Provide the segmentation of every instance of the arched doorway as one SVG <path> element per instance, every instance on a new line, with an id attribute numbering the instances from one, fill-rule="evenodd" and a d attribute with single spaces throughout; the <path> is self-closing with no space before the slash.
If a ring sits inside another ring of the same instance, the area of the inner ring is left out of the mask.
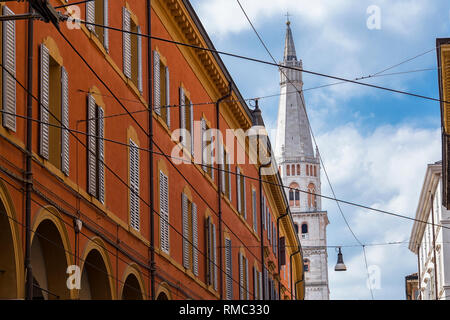
<path id="1" fill-rule="evenodd" d="M 123 286 L 122 296 L 122 300 L 141 300 L 143 299 L 142 294 L 141 287 L 137 278 L 134 274 L 129 274 Z"/>
<path id="2" fill-rule="evenodd" d="M 17 225 L 15 223 L 13 213 L 8 203 L 7 198 L 2 185 L 0 185 L 0 268 L 0 299 L 13 299 L 20 298 L 23 285 L 22 279 L 20 278 L 21 270 L 23 269 L 19 255 L 21 251 L 19 241 L 17 237 L 18 231 Z"/>
<path id="3" fill-rule="evenodd" d="M 67 287 L 67 268 L 70 263 L 70 260 L 67 236 L 64 226 L 56 212 L 51 213 L 45 209 L 39 215 L 32 233 L 31 256 L 31 262 L 33 274 L 33 299 L 43 299 L 47 300 L 64 299 L 71 299 L 70 291 Z"/>
<path id="4" fill-rule="evenodd" d="M 79 294 L 79 299 L 84 300 L 108 300 L 112 299 L 110 282 L 108 269 L 101 253 L 96 249 L 92 249 L 85 258 L 83 268 L 81 279 L 81 286 Z"/>
<path id="5" fill-rule="evenodd" d="M 158 295 L 157 300 L 169 300 L 167 296 L 164 292 L 162 292 Z"/>

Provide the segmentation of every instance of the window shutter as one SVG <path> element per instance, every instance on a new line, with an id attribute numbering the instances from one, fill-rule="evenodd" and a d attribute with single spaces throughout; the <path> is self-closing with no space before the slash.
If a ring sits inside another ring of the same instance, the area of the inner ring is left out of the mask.
<path id="1" fill-rule="evenodd" d="M 210 286 L 213 282 L 212 261 L 212 231 L 211 218 L 207 216 L 205 224 L 205 240 L 206 256 L 205 254 L 206 260 L 206 264 L 205 262 L 206 268 L 205 267 L 206 272 L 206 284 Z"/>
<path id="2" fill-rule="evenodd" d="M 245 288 L 246 292 L 245 294 L 246 300 L 249 300 L 249 287 L 248 264 L 248 259 L 246 258 L 244 258 L 245 264 L 245 278 L 246 286 Z"/>
<path id="3" fill-rule="evenodd" d="M 276 257 L 278 255 L 277 248 L 278 250 L 277 244 L 278 246 L 278 237 L 276 227 L 274 223 L 274 252 Z"/>
<path id="4" fill-rule="evenodd" d="M 104 10 L 104 20 L 103 22 L 105 26 L 108 26 L 109 24 L 109 7 L 108 0 L 103 0 Z M 104 40 L 104 46 L 107 52 L 109 52 L 109 29 L 107 28 L 103 28 Z"/>
<path id="5" fill-rule="evenodd" d="M 226 166 L 225 165 L 225 149 L 223 144 L 221 141 L 220 146 L 220 158 L 219 160 L 221 172 L 220 171 L 221 183 L 220 181 L 221 185 L 222 193 L 226 194 L 226 189 L 225 191 L 226 185 L 225 177 L 226 179 L 225 170 Z"/>
<path id="6" fill-rule="evenodd" d="M 215 226 L 216 225 L 212 224 L 212 237 L 213 255 L 213 259 L 214 263 L 213 267 L 214 281 L 214 290 L 216 290 L 216 292 L 218 288 L 217 273 L 217 258 L 216 239 L 216 231 Z"/>
<path id="7" fill-rule="evenodd" d="M 210 138 L 210 158 L 211 160 L 209 164 L 211 167 L 211 177 L 214 182 L 215 170 L 215 149 L 216 151 L 215 143 L 213 140 L 213 134 L 211 131 Z"/>
<path id="8" fill-rule="evenodd" d="M 229 239 L 225 239 L 225 256 L 226 276 L 226 296 L 227 300 L 232 300 L 233 298 L 233 291 L 232 272 L 232 257 L 231 255 L 232 251 L 231 244 L 231 240 Z"/>
<path id="9" fill-rule="evenodd" d="M 87 124 L 87 128 L 88 134 L 87 138 L 88 142 L 88 146 L 87 150 L 88 154 L 88 193 L 93 196 L 97 197 L 96 189 L 97 185 L 96 180 L 97 175 L 96 168 L 97 170 L 96 147 L 96 117 L 96 106 L 95 101 L 92 95 L 88 93 L 88 101 Z"/>
<path id="10" fill-rule="evenodd" d="M 97 146 L 98 164 L 97 168 L 98 172 L 98 199 L 101 203 L 105 204 L 105 167 L 104 163 L 105 159 L 104 144 L 104 112 L 103 108 L 99 107 L 97 108 L 98 114 L 97 122 L 98 134 Z"/>
<path id="11" fill-rule="evenodd" d="M 153 64 L 154 82 L 154 106 L 155 112 L 159 115 L 161 115 L 161 93 L 160 72 L 160 56 L 158 52 L 154 50 L 154 56 L 153 54 L 154 60 Z"/>
<path id="12" fill-rule="evenodd" d="M 207 145 L 206 136 L 206 122 L 204 118 L 201 118 L 201 137 L 202 163 L 202 167 L 205 172 L 207 171 L 207 165 L 206 167 L 207 161 L 207 154 L 206 143 Z"/>
<path id="13" fill-rule="evenodd" d="M 242 176 L 241 179 L 242 179 L 243 187 L 243 196 L 242 194 L 243 200 L 243 214 L 245 219 L 247 219 L 247 212 L 246 189 L 246 180 L 244 176 Z"/>
<path id="14" fill-rule="evenodd" d="M 67 130 L 69 127 L 69 108 L 68 85 L 68 75 L 65 68 L 63 66 L 61 69 L 61 86 L 62 116 L 62 124 L 64 128 L 62 131 L 62 149 L 61 147 L 62 155 L 62 170 L 64 174 L 69 175 L 69 131 Z"/>
<path id="15" fill-rule="evenodd" d="M 228 154 L 227 155 L 227 170 L 229 171 L 228 176 L 228 186 L 229 190 L 228 191 L 230 203 L 232 200 L 232 194 L 231 177 L 231 169 L 230 158 Z"/>
<path id="16" fill-rule="evenodd" d="M 182 143 L 185 147 L 186 145 L 186 138 L 185 131 L 186 127 L 185 104 L 185 100 L 184 89 L 181 87 L 180 86 L 179 93 L 180 103 L 179 101 L 180 106 L 179 111 L 180 109 L 180 123 L 181 135 Z"/>
<path id="17" fill-rule="evenodd" d="M 263 282 L 265 282 L 264 287 L 265 285 L 265 299 L 267 300 L 271 299 L 269 297 L 269 285 L 268 272 L 266 268 L 265 267 L 264 265 L 263 269 L 264 267 L 264 277 L 265 281 Z"/>
<path id="18" fill-rule="evenodd" d="M 256 300 L 258 295 L 257 293 L 258 289 L 258 280 L 257 271 L 255 267 L 253 265 L 253 295 L 253 299 Z"/>
<path id="19" fill-rule="evenodd" d="M 41 44 L 40 51 L 40 121 L 41 119 L 40 128 L 40 153 L 42 157 L 48 160 L 49 156 L 49 124 L 48 126 L 49 118 L 49 58 L 50 60 L 48 48 L 43 44 Z"/>
<path id="20" fill-rule="evenodd" d="M 93 1 L 91 1 L 86 3 L 86 21 L 90 23 L 95 23 L 95 2 Z M 95 27 L 94 26 L 90 24 L 86 24 L 86 26 L 89 30 L 93 32 L 95 31 Z"/>
<path id="21" fill-rule="evenodd" d="M 138 147 L 130 138 L 130 188 L 130 192 L 131 226 L 135 229 L 139 231 L 140 229 L 140 212 L 139 189 L 140 180 L 139 173 L 139 152 Z"/>
<path id="22" fill-rule="evenodd" d="M 262 196 L 261 204 L 262 216 L 262 221 L 261 221 L 263 229 L 265 230 L 265 197 L 263 193 Z"/>
<path id="23" fill-rule="evenodd" d="M 241 209 L 241 195 L 240 178 L 240 169 L 238 166 L 236 169 L 236 182 L 237 200 L 237 208 L 238 212 L 242 212 Z"/>
<path id="24" fill-rule="evenodd" d="M 267 229 L 269 243 L 271 243 L 271 238 L 272 230 L 271 221 L 269 217 L 268 224 L 268 231 Z"/>
<path id="25" fill-rule="evenodd" d="M 170 128 L 170 87 L 170 75 L 169 68 L 167 67 L 165 67 L 166 79 L 166 117 L 167 115 L 166 123 L 169 128 Z"/>
<path id="26" fill-rule="evenodd" d="M 262 273 L 260 272 L 258 272 L 258 277 L 259 291 L 259 295 L 258 299 L 261 300 L 262 300 L 263 296 L 262 294 L 263 290 L 262 281 Z"/>
<path id="27" fill-rule="evenodd" d="M 195 203 L 192 203 L 192 223 L 193 231 L 192 229 L 193 239 L 193 273 L 197 276 L 199 275 L 199 271 L 198 250 L 198 222 L 197 211 L 197 207 Z"/>
<path id="28" fill-rule="evenodd" d="M 3 126 L 15 132 L 16 130 L 16 81 L 14 78 L 16 75 L 16 64 L 15 31 L 15 22 L 11 20 L 3 22 L 3 57 L 2 61 L 4 67 L 2 72 L 3 76 L 3 110 L 9 113 L 3 113 L 2 117 L 3 121 Z M 3 6 L 3 15 L 7 16 L 15 14 L 7 6 Z"/>
<path id="29" fill-rule="evenodd" d="M 257 231 L 257 206 L 256 195 L 256 191 L 254 190 L 252 190 L 252 204 L 253 222 L 253 228 L 256 233 Z"/>
<path id="30" fill-rule="evenodd" d="M 189 258 L 189 242 L 188 240 L 189 236 L 189 232 L 188 227 L 189 229 L 188 214 L 188 200 L 187 196 L 183 193 L 182 194 L 182 213 L 183 235 L 183 266 L 187 269 L 191 268 L 190 267 Z"/>
<path id="31" fill-rule="evenodd" d="M 160 170 L 160 230 L 161 244 L 161 248 L 164 252 L 169 253 L 170 246 L 169 245 L 169 196 L 168 177 Z"/>
<path id="32" fill-rule="evenodd" d="M 140 36 L 137 36 L 137 41 L 138 69 L 138 77 L 137 81 L 138 89 L 142 94 L 143 90 L 143 70 L 142 51 L 142 36 L 138 35 Z M 141 34 L 141 28 L 139 25 L 137 28 L 137 33 L 140 34 Z"/>
<path id="33" fill-rule="evenodd" d="M 193 159 L 194 157 L 194 121 L 193 117 L 194 117 L 193 107 L 193 103 L 191 101 L 190 103 L 190 123 L 191 133 L 190 131 L 191 139 L 191 155 Z"/>
<path id="34" fill-rule="evenodd" d="M 129 32 L 131 29 L 131 18 L 130 13 L 124 6 L 123 8 L 123 30 L 128 32 L 123 32 L 123 67 L 124 73 L 127 78 L 131 78 L 131 36 Z M 95 5 L 93 2 L 91 3 Z"/>
<path id="35" fill-rule="evenodd" d="M 240 299 L 243 300 L 244 300 L 244 278 L 244 265 L 243 256 L 239 251 L 238 255 L 239 267 L 239 279 Z"/>

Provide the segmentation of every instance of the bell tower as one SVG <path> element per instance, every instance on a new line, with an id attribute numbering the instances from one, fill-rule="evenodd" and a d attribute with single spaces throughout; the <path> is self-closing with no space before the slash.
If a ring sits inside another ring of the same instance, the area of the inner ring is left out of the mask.
<path id="1" fill-rule="evenodd" d="M 294 221 L 302 246 L 304 257 L 306 294 L 304 299 L 311 300 L 329 300 L 326 228 L 329 223 L 326 211 L 322 211 L 321 198 L 316 195 L 321 193 L 320 173 L 321 169 L 318 149 L 314 150 L 303 96 L 302 61 L 297 59 L 296 51 L 289 19 L 286 29 L 284 56 L 281 66 L 298 68 L 298 70 L 284 68 L 280 69 L 280 96 L 275 144 L 275 156 L 284 185 L 293 188 L 286 191 Z"/>

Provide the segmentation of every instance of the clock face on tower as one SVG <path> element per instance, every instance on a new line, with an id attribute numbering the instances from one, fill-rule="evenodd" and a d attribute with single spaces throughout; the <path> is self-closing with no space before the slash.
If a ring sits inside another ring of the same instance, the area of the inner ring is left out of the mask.
<path id="1" fill-rule="evenodd" d="M 291 28 L 292 24 L 288 22 L 286 32 L 284 56 L 282 65 L 290 67 L 296 67 L 298 70 L 280 68 L 280 96 L 275 144 L 275 156 L 283 182 L 286 187 L 286 194 L 293 218 L 307 263 L 305 271 L 306 299 L 315 300 L 329 300 L 329 295 L 327 255 L 326 250 L 326 228 L 328 224 L 327 212 L 322 210 L 320 194 L 320 157 L 318 151 L 314 152 L 304 98 L 301 90 L 303 86 L 301 69 L 302 61 L 298 60 Z"/>

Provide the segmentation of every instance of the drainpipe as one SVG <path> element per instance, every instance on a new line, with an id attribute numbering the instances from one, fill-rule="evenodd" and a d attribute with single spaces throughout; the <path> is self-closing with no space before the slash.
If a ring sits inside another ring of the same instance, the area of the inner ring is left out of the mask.
<path id="1" fill-rule="evenodd" d="M 266 300 L 265 294 L 266 290 L 265 285 L 265 275 L 264 271 L 265 267 L 264 256 L 264 240 L 263 219 L 264 221 L 263 212 L 263 200 L 262 181 L 262 177 L 261 170 L 264 168 L 269 167 L 272 163 L 272 159 L 271 157 L 270 161 L 265 164 L 260 165 L 258 171 L 259 185 L 260 207 L 260 243 L 261 257 L 262 271 L 263 269 L 262 276 L 262 294 L 263 300 Z"/>
<path id="2" fill-rule="evenodd" d="M 218 247 L 222 248 L 219 251 L 219 262 L 220 270 L 222 270 L 223 265 L 223 260 L 222 245 L 223 241 L 222 226 L 222 185 L 220 175 L 221 171 L 219 162 L 217 164 L 217 177 L 218 181 L 217 186 L 218 205 L 219 231 L 220 238 L 219 240 L 221 245 Z M 217 100 L 216 105 L 216 128 L 217 132 L 220 132 L 220 103 L 229 98 L 232 94 L 232 84 L 230 81 L 229 86 L 228 93 L 223 96 Z M 220 294 L 220 300 L 224 299 L 223 298 L 223 276 L 222 272 L 219 272 Z M 225 164 L 225 159 L 223 159 L 223 160 Z M 225 166 L 222 167 L 225 169 Z"/>
<path id="3" fill-rule="evenodd" d="M 434 197 L 432 193 L 430 196 L 431 197 L 431 201 L 430 205 L 431 207 L 432 221 L 432 226 L 433 246 L 434 264 L 435 284 L 435 299 L 438 300 L 439 300 L 438 293 L 438 287 L 437 268 L 436 250 L 435 243 L 435 229 L 434 214 L 434 210 L 433 205 Z"/>
<path id="4" fill-rule="evenodd" d="M 25 240 L 26 244 L 25 249 L 25 261 L 26 285 L 25 292 L 27 300 L 33 300 L 33 275 L 31 261 L 31 198 L 33 178 L 32 169 L 32 116 L 33 98 L 32 94 L 33 88 L 33 46 L 34 28 L 33 19 L 28 19 L 28 49 L 27 56 L 28 54 L 27 77 L 27 115 L 26 130 L 27 134 L 26 141 L 26 172 L 25 174 L 26 186 L 25 194 L 26 192 L 25 207 L 25 219 L 26 233 Z M 29 6 L 29 10 L 30 14 L 33 14 L 33 10 L 30 1 Z"/>
<path id="5" fill-rule="evenodd" d="M 417 257 L 418 255 L 418 285 L 419 295 L 418 300 L 422 300 L 421 285 L 421 274 L 420 257 L 420 244 L 418 244 L 418 249 L 417 247 L 418 252 Z"/>
<path id="6" fill-rule="evenodd" d="M 150 209 L 150 283 L 151 299 L 155 300 L 155 274 L 156 268 L 154 246 L 154 173 L 153 162 L 154 158 L 153 153 L 153 110 L 152 103 L 153 99 L 152 90 L 152 57 L 151 38 L 148 36 L 147 43 L 147 50 L 148 82 L 148 98 L 149 106 L 148 119 L 149 133 L 148 137 L 149 149 L 149 187 Z M 147 34 L 151 37 L 151 0 L 147 0 Z"/>
<path id="7" fill-rule="evenodd" d="M 281 263 L 279 239 L 280 239 L 279 234 L 279 223 L 282 218 L 286 217 L 289 213 L 289 206 L 286 207 L 286 212 L 278 217 L 277 220 L 277 238 L 278 236 L 277 243 L 277 247 L 278 265 L 278 272 L 280 275 L 281 271 Z M 278 288 L 279 296 L 281 296 L 281 284 L 279 280 L 278 284 Z"/>
<path id="8" fill-rule="evenodd" d="M 293 256 L 300 253 L 301 252 L 300 247 L 300 245 L 297 250 L 298 251 L 296 251 L 290 255 L 290 274 L 291 290 L 292 290 L 291 295 L 291 301 L 293 296 L 293 295 L 295 292 L 294 288 L 292 284 L 293 284 L 292 275 L 292 260 Z"/>

